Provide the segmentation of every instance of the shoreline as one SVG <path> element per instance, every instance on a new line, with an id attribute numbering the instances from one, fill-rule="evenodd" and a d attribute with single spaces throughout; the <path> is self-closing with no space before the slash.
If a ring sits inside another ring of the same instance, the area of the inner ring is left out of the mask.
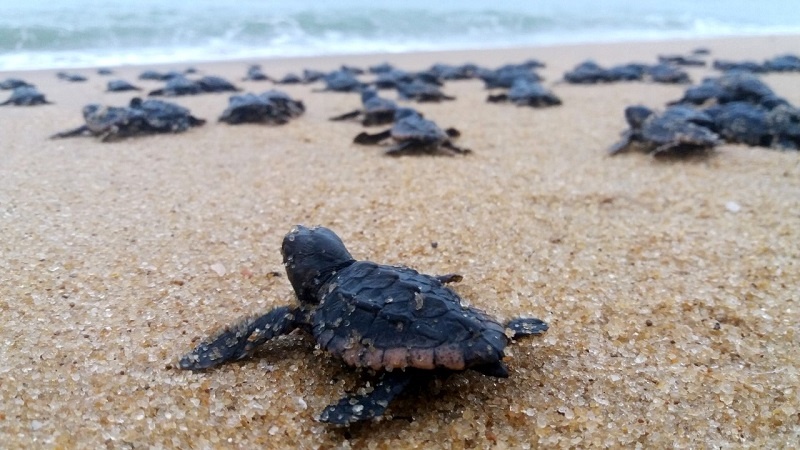
<path id="1" fill-rule="evenodd" d="M 105 78 L 81 68 L 90 81 L 71 85 L 55 78 L 55 70 L 3 72 L 0 79 L 19 75 L 36 84 L 55 105 L 0 108 L 0 226 L 5 236 L 0 264 L 1 357 L 0 439 L 8 448 L 49 447 L 284 448 L 288 445 L 311 448 L 629 447 L 749 446 L 776 449 L 794 442 L 800 425 L 797 288 L 800 284 L 800 157 L 797 153 L 725 144 L 708 160 L 663 162 L 637 153 L 608 157 L 605 150 L 625 128 L 624 107 L 637 103 L 661 109 L 687 87 L 636 82 L 583 86 L 556 83 L 564 72 L 589 57 L 604 65 L 637 61 L 654 62 L 657 55 L 710 47 L 710 59 L 761 60 L 800 49 L 800 35 L 794 35 L 401 54 L 340 56 L 118 67 L 118 75 Z M 551 325 L 546 335 L 509 346 L 509 379 L 494 379 L 470 372 L 431 382 L 391 405 L 393 419 L 338 431 L 314 420 L 324 407 L 362 386 L 366 378 L 315 348 L 312 341 L 298 332 L 269 344 L 250 359 L 198 374 L 177 370 L 176 361 L 202 338 L 240 317 L 294 302 L 279 251 L 281 239 L 296 224 L 330 226 L 357 259 L 406 265 L 425 273 L 461 273 L 465 279 L 452 288 L 473 305 L 505 320 L 522 314 L 541 318 Z M 441 125 L 460 129 L 458 144 L 474 150 L 468 157 L 384 157 L 379 150 L 350 144 L 362 126 L 326 120 L 359 106 L 357 94 L 311 93 L 315 85 L 276 86 L 269 82 L 239 82 L 249 62 L 260 62 L 271 77 L 306 68 L 328 70 L 345 63 L 362 66 L 388 61 L 405 70 L 423 69 L 438 61 L 493 66 L 537 58 L 548 64 L 540 72 L 564 104 L 543 110 L 488 103 L 480 80 L 447 82 L 442 90 L 458 99 L 438 104 L 410 104 Z M 124 104 L 133 94 L 103 92 L 106 80 L 119 76 L 148 89 L 162 84 L 135 79 L 140 69 L 186 68 L 228 78 L 249 93 L 277 88 L 306 103 L 306 114 L 284 126 L 228 125 L 215 121 L 227 104 L 228 94 L 168 98 L 209 122 L 182 134 L 150 136 L 106 144 L 90 137 L 48 141 L 48 135 L 81 124 L 80 109 L 85 103 Z M 799 73 L 764 74 L 765 82 L 794 105 L 800 105 Z M 694 84 L 717 71 L 687 67 Z"/>
<path id="2" fill-rule="evenodd" d="M 307 56 L 239 57 L 221 59 L 191 60 L 168 63 L 143 63 L 112 65 L 108 66 L 101 65 L 55 68 L 42 68 L 15 70 L 0 70 L 0 75 L 45 72 L 95 70 L 99 68 L 122 69 L 163 69 L 201 65 L 223 65 L 259 63 L 264 64 L 274 63 L 278 66 L 303 66 L 310 63 L 322 63 L 327 68 L 334 68 L 345 61 L 355 60 L 376 61 L 396 58 L 403 61 L 420 58 L 426 61 L 441 58 L 451 60 L 460 55 L 466 58 L 471 55 L 496 53 L 505 54 L 532 53 L 539 51 L 549 54 L 559 52 L 577 50 L 582 51 L 600 49 L 626 47 L 634 48 L 638 50 L 647 47 L 660 46 L 666 49 L 685 50 L 685 43 L 694 47 L 719 45 L 724 48 L 730 48 L 731 43 L 746 43 L 745 52 L 751 53 L 754 45 L 757 53 L 766 42 L 778 42 L 784 52 L 791 51 L 795 41 L 800 38 L 800 34 L 766 34 L 735 36 L 723 36 L 700 38 L 678 38 L 590 42 L 560 43 L 545 43 L 534 45 L 514 46 L 490 48 L 469 48 L 449 50 L 426 50 L 402 52 L 374 53 L 330 54 Z"/>

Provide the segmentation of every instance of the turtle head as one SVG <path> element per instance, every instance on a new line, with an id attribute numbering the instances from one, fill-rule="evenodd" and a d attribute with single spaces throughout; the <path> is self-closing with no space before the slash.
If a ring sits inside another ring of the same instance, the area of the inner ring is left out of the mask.
<path id="1" fill-rule="evenodd" d="M 637 105 L 635 106 L 630 106 L 625 109 L 625 116 L 627 121 L 631 128 L 637 129 L 641 128 L 645 120 L 653 114 L 655 113 L 650 109 L 644 106 Z"/>
<path id="2" fill-rule="evenodd" d="M 299 300 L 304 303 L 315 303 L 319 301 L 317 295 L 321 286 L 326 283 L 335 272 L 351 264 L 354 260 L 342 241 L 332 230 L 324 227 L 316 227 L 310 228 L 299 225 L 293 228 L 284 238 L 281 250 L 288 278 L 292 285 Z"/>

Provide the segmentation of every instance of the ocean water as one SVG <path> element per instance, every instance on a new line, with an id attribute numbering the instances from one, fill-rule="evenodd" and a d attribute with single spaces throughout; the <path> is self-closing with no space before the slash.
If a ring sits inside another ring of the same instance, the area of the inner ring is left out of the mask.
<path id="1" fill-rule="evenodd" d="M 539 0 L 387 1 L 344 0 L 328 2 L 306 0 L 278 1 L 254 0 L 145 0 L 121 1 L 77 0 L 25 0 L 0 4 L 0 70 L 102 66 L 209 60 L 485 48 L 565 43 L 709 37 L 743 35 L 800 33 L 800 9 L 796 0 L 770 0 L 762 3 L 752 0 L 680 0 L 658 1 L 636 0 Z"/>

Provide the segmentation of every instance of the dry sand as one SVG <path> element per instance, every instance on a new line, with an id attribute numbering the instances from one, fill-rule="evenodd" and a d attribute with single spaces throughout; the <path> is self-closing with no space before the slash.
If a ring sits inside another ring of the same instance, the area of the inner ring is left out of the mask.
<path id="1" fill-rule="evenodd" d="M 91 81 L 76 85 L 57 80 L 52 72 L 9 73 L 35 82 L 56 105 L 0 108 L 0 439 L 5 448 L 316 448 L 783 447 L 800 440 L 799 360 L 800 154 L 726 144 L 709 160 L 661 162 L 639 153 L 610 158 L 603 153 L 625 127 L 622 108 L 635 102 L 657 107 L 680 96 L 685 87 L 638 83 L 591 86 L 553 85 L 564 106 L 542 110 L 484 103 L 486 94 L 479 81 L 449 82 L 444 89 L 458 101 L 415 106 L 443 126 L 455 126 L 464 133 L 458 143 L 475 151 L 467 157 L 384 157 L 378 149 L 349 144 L 361 125 L 329 122 L 325 118 L 359 106 L 356 94 L 311 93 L 309 85 L 282 88 L 307 103 L 307 114 L 286 126 L 230 126 L 214 121 L 228 102 L 224 94 L 174 99 L 210 123 L 189 132 L 103 143 L 91 138 L 51 141 L 46 136 L 81 123 L 80 107 L 87 102 L 123 105 L 131 95 L 102 93 L 106 79 L 85 68 Z M 295 223 L 327 225 L 339 233 L 356 258 L 411 266 L 427 273 L 461 272 L 465 279 L 454 289 L 473 304 L 505 318 L 528 313 L 550 322 L 547 335 L 513 345 L 507 360 L 512 376 L 502 381 L 467 372 L 427 386 L 391 406 L 395 419 L 337 431 L 314 420 L 323 407 L 360 386 L 361 377 L 296 333 L 276 341 L 250 360 L 198 374 L 175 369 L 177 358 L 213 330 L 243 316 L 295 301 L 278 252 L 282 237 Z M 588 56 L 603 64 L 654 60 L 656 55 L 709 47 L 713 58 L 761 59 L 800 49 L 800 36 L 729 39 L 263 61 L 265 72 L 277 76 L 304 68 L 330 69 L 344 63 L 363 66 L 388 61 L 407 69 L 420 69 L 438 61 L 492 66 L 533 57 L 545 60 L 548 84 Z M 800 73 L 764 75 L 765 82 L 794 104 L 800 104 Z M 240 79 L 249 61 L 193 64 L 204 73 Z M 142 67 L 124 67 L 116 74 L 133 82 Z M 248 91 L 262 92 L 272 83 L 241 82 Z M 695 82 L 712 71 L 689 68 Z"/>

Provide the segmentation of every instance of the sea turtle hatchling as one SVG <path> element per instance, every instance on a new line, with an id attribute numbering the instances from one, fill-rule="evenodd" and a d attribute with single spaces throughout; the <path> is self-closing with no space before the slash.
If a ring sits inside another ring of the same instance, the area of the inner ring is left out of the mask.
<path id="1" fill-rule="evenodd" d="M 394 116 L 394 122 L 391 128 L 382 132 L 373 134 L 363 132 L 354 137 L 354 143 L 365 145 L 375 145 L 391 137 L 396 143 L 385 151 L 387 155 L 396 156 L 411 154 L 443 154 L 450 155 L 471 153 L 471 150 L 458 147 L 451 142 L 451 138 L 460 137 L 460 132 L 454 128 L 442 129 L 434 122 L 425 118 L 418 112 L 411 108 L 403 107 L 396 110 Z"/>
<path id="2" fill-rule="evenodd" d="M 281 91 L 270 90 L 258 95 L 250 93 L 239 95 L 229 97 L 229 105 L 219 118 L 220 121 L 231 124 L 252 123 L 285 124 L 291 119 L 303 115 L 305 107 L 302 101 L 292 99 L 289 95 Z"/>
<path id="3" fill-rule="evenodd" d="M 465 305 L 461 298 L 444 284 L 461 280 L 461 275 L 430 276 L 406 267 L 383 265 L 354 259 L 336 234 L 328 228 L 296 226 L 284 237 L 281 250 L 288 277 L 299 301 L 299 305 L 277 307 L 263 316 L 246 318 L 199 345 L 179 361 L 180 369 L 200 370 L 248 357 L 261 345 L 273 338 L 299 329 L 311 334 L 320 347 L 351 366 L 376 370 L 380 377 L 372 392 L 349 395 L 325 408 L 319 417 L 319 421 L 340 425 L 369 420 L 383 415 L 390 402 L 415 380 L 436 374 L 470 369 L 493 377 L 508 377 L 508 370 L 503 361 L 504 349 L 512 339 L 544 333 L 549 328 L 545 322 L 534 318 L 516 318 L 503 325 L 484 311 Z"/>
<path id="4" fill-rule="evenodd" d="M 97 104 L 85 105 L 82 111 L 85 122 L 82 126 L 52 135 L 51 138 L 62 138 L 86 135 L 97 136 L 104 142 L 131 136 L 158 133 L 176 133 L 185 131 L 191 127 L 203 125 L 205 120 L 197 118 L 191 115 L 188 109 L 173 103 L 152 99 L 142 100 L 138 98 L 133 98 L 128 107 L 105 106 Z"/>
<path id="5" fill-rule="evenodd" d="M 723 142 L 713 130 L 714 121 L 708 114 L 690 107 L 679 105 L 671 107 L 659 114 L 644 106 L 628 106 L 625 110 L 625 117 L 630 127 L 623 135 L 622 139 L 609 149 L 609 154 L 614 155 L 631 149 L 635 149 L 658 156 L 665 155 L 681 156 L 691 154 L 701 154 L 712 149 Z"/>
<path id="6" fill-rule="evenodd" d="M 392 100 L 380 97 L 374 89 L 366 89 L 361 92 L 361 98 L 363 109 L 356 110 L 330 118 L 331 121 L 339 121 L 353 119 L 361 117 L 363 126 L 382 125 L 393 123 L 395 113 L 398 108 L 397 103 Z"/>
<path id="7" fill-rule="evenodd" d="M 23 85 L 13 89 L 11 96 L 4 102 L 0 103 L 0 106 L 12 105 L 19 106 L 29 106 L 51 104 L 39 90 L 33 86 L 27 85 Z"/>

